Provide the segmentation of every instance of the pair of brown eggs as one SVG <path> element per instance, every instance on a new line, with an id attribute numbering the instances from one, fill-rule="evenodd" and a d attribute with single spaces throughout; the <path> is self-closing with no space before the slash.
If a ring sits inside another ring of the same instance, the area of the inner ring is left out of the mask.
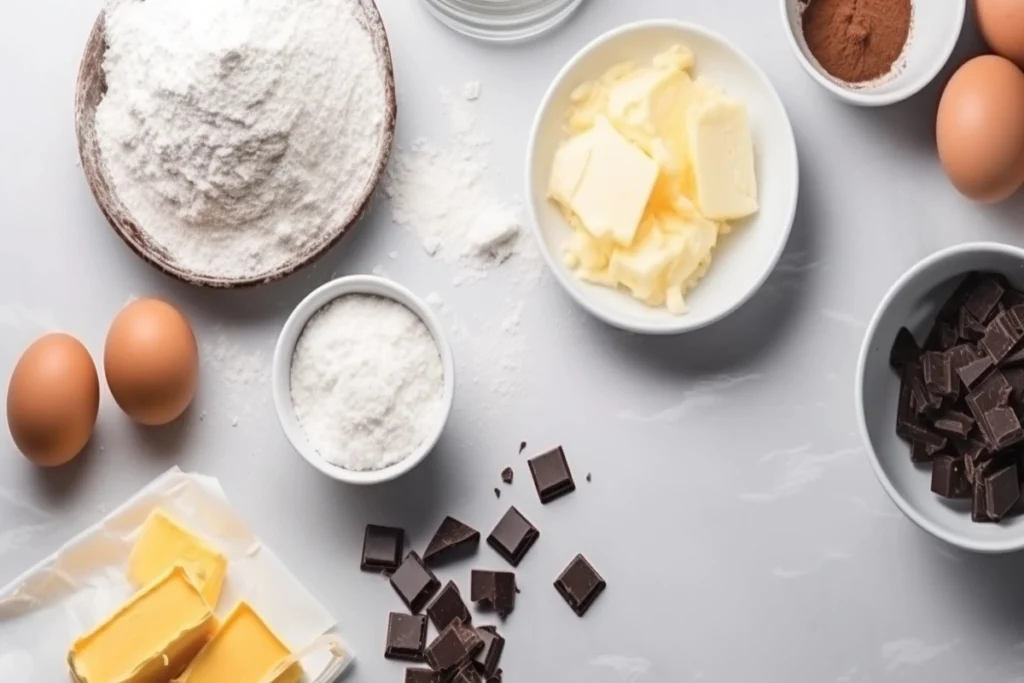
<path id="1" fill-rule="evenodd" d="M 41 467 L 58 467 L 75 458 L 85 447 L 92 435 L 98 415 L 100 392 L 98 373 L 90 353 L 80 341 L 67 334 L 55 333 L 37 339 L 21 356 L 10 378 L 7 396 L 7 421 L 15 444 L 30 461 Z M 189 322 L 176 308 L 159 299 L 141 299 L 128 304 L 115 318 L 106 337 L 103 361 L 106 380 L 115 402 L 132 420 L 149 427 L 173 422 L 185 411 L 193 399 L 198 379 L 198 346 Z"/>

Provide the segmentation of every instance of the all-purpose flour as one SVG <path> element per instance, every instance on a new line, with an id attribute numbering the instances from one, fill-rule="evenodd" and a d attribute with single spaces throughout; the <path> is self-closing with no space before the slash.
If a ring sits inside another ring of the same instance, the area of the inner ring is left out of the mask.
<path id="1" fill-rule="evenodd" d="M 334 301 L 310 319 L 298 341 L 291 365 L 291 394 L 297 417 L 311 444 L 326 461 L 351 470 L 377 470 L 405 459 L 428 438 L 441 416 L 444 377 L 441 358 L 433 337 L 423 322 L 405 306 L 386 298 L 349 294 Z"/>
<path id="2" fill-rule="evenodd" d="M 386 116 L 385 86 L 359 0 L 113 0 L 106 12 L 107 51 L 104 61 L 108 90 L 97 111 L 96 129 L 103 162 L 119 196 L 145 232 L 184 269 L 211 277 L 253 277 L 272 272 L 320 241 L 326 230 L 346 218 L 371 181 Z"/>

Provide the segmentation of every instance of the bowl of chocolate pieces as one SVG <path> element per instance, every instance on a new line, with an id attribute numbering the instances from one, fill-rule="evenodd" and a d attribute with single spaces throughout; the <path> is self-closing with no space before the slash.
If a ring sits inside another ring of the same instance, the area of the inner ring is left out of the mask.
<path id="1" fill-rule="evenodd" d="M 889 291 L 871 321 L 860 355 L 856 384 L 856 406 L 868 456 L 881 484 L 900 510 L 925 531 L 962 549 L 985 553 L 1003 553 L 1024 549 L 1024 256 L 1024 250 L 1003 244 L 976 243 L 956 246 L 934 254 L 911 268 Z"/>

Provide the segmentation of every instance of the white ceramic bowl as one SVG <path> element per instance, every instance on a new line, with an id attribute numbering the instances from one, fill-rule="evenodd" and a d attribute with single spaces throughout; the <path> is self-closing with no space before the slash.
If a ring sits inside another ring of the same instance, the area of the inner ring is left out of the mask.
<path id="1" fill-rule="evenodd" d="M 783 251 L 791 231 L 797 204 L 799 173 L 794 135 L 786 111 L 772 84 L 756 64 L 728 40 L 699 26 L 678 21 L 664 20 L 625 25 L 592 41 L 561 70 L 540 105 L 529 142 L 526 179 L 532 225 L 547 263 L 562 286 L 585 310 L 614 327 L 645 334 L 676 334 L 701 328 L 725 317 L 750 299 L 771 273 Z M 647 65 L 656 54 L 678 43 L 692 48 L 696 59 L 696 74 L 708 77 L 748 105 L 755 148 L 760 211 L 751 218 L 734 223 L 735 231 L 720 240 L 710 270 L 702 282 L 686 296 L 690 312 L 678 316 L 646 305 L 624 292 L 580 281 L 563 262 L 563 250 L 572 230 L 547 196 L 551 165 L 558 147 L 566 138 L 564 123 L 570 107 L 570 94 L 581 84 L 598 78 L 613 66 L 629 61 Z"/>
<path id="2" fill-rule="evenodd" d="M 348 276 L 328 282 L 311 293 L 293 311 L 281 331 L 274 354 L 272 372 L 272 391 L 277 414 L 287 438 L 298 453 L 317 470 L 336 480 L 352 484 L 368 485 L 390 481 L 410 471 L 426 458 L 440 438 L 454 402 L 455 372 L 452 351 L 439 320 L 428 305 L 405 288 L 391 281 L 375 276 Z M 291 362 L 297 342 L 311 317 L 334 300 L 349 294 L 375 295 L 393 300 L 404 305 L 422 320 L 433 337 L 442 361 L 444 380 L 442 403 L 436 426 L 419 448 L 402 461 L 381 469 L 372 471 L 358 471 L 346 469 L 329 463 L 320 456 L 309 442 L 296 416 L 291 396 L 290 381 Z"/>
<path id="3" fill-rule="evenodd" d="M 935 537 L 966 550 L 987 553 L 1004 553 L 1024 549 L 1024 517 L 1007 518 L 998 524 L 981 524 L 970 521 L 969 501 L 946 501 L 930 491 L 931 467 L 917 467 L 910 461 L 909 445 L 895 434 L 899 379 L 888 363 L 890 349 L 900 327 L 907 326 L 922 342 L 939 308 L 966 274 L 972 271 L 1000 272 L 1017 287 L 1024 288 L 1024 249 L 990 242 L 955 246 L 931 255 L 913 267 L 892 286 L 871 321 L 861 351 L 856 378 L 855 399 L 860 428 L 871 465 L 883 487 L 899 509 L 917 525 Z"/>
<path id="4" fill-rule="evenodd" d="M 781 8 L 786 35 L 799 63 L 813 79 L 835 96 L 851 104 L 862 106 L 885 106 L 907 99 L 921 90 L 935 78 L 948 61 L 959 39 L 965 20 L 967 0 L 913 0 L 913 14 L 911 30 L 907 46 L 894 73 L 867 84 L 851 85 L 835 79 L 826 72 L 810 52 L 804 39 L 800 17 L 800 7 L 807 4 L 806 0 L 779 0 Z"/>

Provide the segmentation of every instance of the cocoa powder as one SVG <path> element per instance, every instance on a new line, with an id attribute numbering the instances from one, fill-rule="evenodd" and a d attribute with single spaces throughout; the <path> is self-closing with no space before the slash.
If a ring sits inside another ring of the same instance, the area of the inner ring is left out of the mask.
<path id="1" fill-rule="evenodd" d="M 901 55 L 908 40 L 912 21 L 912 0 L 807 0 L 802 12 L 802 29 L 808 48 L 824 70 L 835 78 L 848 83 L 856 84 L 874 80 L 891 72 Z"/>

